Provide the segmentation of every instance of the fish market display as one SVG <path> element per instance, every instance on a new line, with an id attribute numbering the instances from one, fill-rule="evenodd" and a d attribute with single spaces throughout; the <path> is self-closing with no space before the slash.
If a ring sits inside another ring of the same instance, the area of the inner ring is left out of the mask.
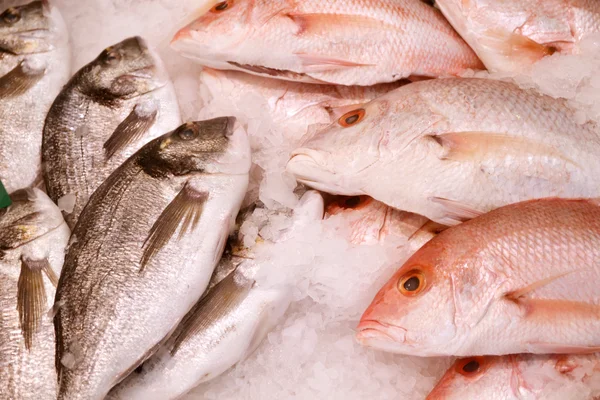
<path id="1" fill-rule="evenodd" d="M 238 258 L 234 253 L 222 259 L 212 279 L 213 286 L 185 317 L 169 340 L 156 354 L 142 365 L 140 372 L 134 372 L 110 393 L 109 399 L 138 400 L 161 400 L 176 399 L 200 383 L 213 379 L 253 352 L 287 309 L 290 301 L 290 288 L 285 286 L 264 288 L 255 282 L 254 277 L 261 265 L 246 256 Z M 295 214 L 295 224 L 306 223 L 312 220 L 321 220 L 323 213 L 323 199 L 317 192 L 308 192 L 303 197 Z"/>
<path id="2" fill-rule="evenodd" d="M 494 400 L 519 400 L 524 399 L 567 400 L 596 399 L 600 394 L 600 357 L 597 353 L 589 355 L 536 355 L 524 354 L 501 356 L 474 357 L 459 360 L 452 366 L 427 398 L 427 400 L 479 399 Z"/>
<path id="3" fill-rule="evenodd" d="M 44 119 L 52 102 L 70 75 L 70 53 L 66 28 L 58 9 L 49 5 L 48 1 L 34 1 L 23 6 L 21 2 L 2 0 L 0 4 L 0 178 L 9 193 L 41 182 L 41 147 Z"/>
<path id="4" fill-rule="evenodd" d="M 114 172 L 98 189 L 91 198 L 74 230 L 57 291 L 56 302 L 59 307 L 56 318 L 58 371 L 60 385 L 58 399 L 103 399 L 111 388 L 157 350 L 160 344 L 173 330 L 206 289 L 213 271 L 219 260 L 247 188 L 250 160 L 248 140 L 244 131 L 234 127 L 235 118 L 223 118 L 185 124 L 145 145 Z"/>
<path id="5" fill-rule="evenodd" d="M 600 298 L 596 282 L 600 275 L 600 206 L 593 201 L 549 198 L 513 204 L 496 210 L 443 232 L 426 244 L 406 262 L 380 291 L 364 314 L 358 327 L 357 337 L 363 344 L 392 352 L 424 356 L 453 355 L 498 355 L 518 353 L 591 353 L 600 349 Z"/>
<path id="6" fill-rule="evenodd" d="M 301 183 L 326 192 L 345 195 L 368 195 L 392 207 L 423 215 L 440 224 L 453 225 L 504 205 L 529 199 L 556 196 L 573 198 L 600 196 L 599 173 L 600 135 L 598 126 L 592 122 L 579 124 L 565 102 L 527 90 L 522 90 L 512 83 L 474 78 L 470 79 L 440 79 L 408 84 L 345 114 L 328 128 L 317 133 L 292 153 L 287 168 Z"/>
<path id="7" fill-rule="evenodd" d="M 528 65 L 556 52 L 567 53 L 575 53 L 579 51 L 579 44 L 586 37 L 600 32 L 600 3 L 596 0 L 511 0 L 498 1 L 478 0 L 437 0 L 436 3 L 448 20 L 482 60 L 488 69 L 495 71 L 519 72 Z"/>
<path id="8" fill-rule="evenodd" d="M 421 1 L 406 0 L 307 0 L 300 2 L 293 0 L 226 0 L 217 4 L 205 14 L 177 33 L 171 46 L 183 55 L 211 68 L 233 70 L 280 79 L 305 82 L 363 86 L 395 81 L 409 77 L 434 77 L 442 75 L 456 75 L 468 69 L 483 69 L 482 64 L 474 53 L 445 20 L 439 11 Z"/>
<path id="9" fill-rule="evenodd" d="M 15 400 L 28 399 L 55 400 L 57 393 L 57 378 L 54 364 L 55 344 L 55 335 L 51 317 L 48 313 L 52 308 L 56 286 L 64 259 L 64 250 L 69 238 L 70 232 L 59 210 L 44 193 L 36 189 L 15 191 L 11 195 L 12 205 L 0 211 L 0 398 Z"/>
<path id="10" fill-rule="evenodd" d="M 146 143 L 167 131 L 174 129 L 181 123 L 177 101 L 172 86 L 159 58 L 150 49 L 141 37 L 132 37 L 106 49 L 93 61 L 78 71 L 64 88 L 50 109 L 44 129 L 43 144 L 44 176 L 50 197 L 55 201 L 65 196 L 75 196 L 74 209 L 64 217 L 72 228 L 91 195 L 108 176 L 131 155 Z"/>

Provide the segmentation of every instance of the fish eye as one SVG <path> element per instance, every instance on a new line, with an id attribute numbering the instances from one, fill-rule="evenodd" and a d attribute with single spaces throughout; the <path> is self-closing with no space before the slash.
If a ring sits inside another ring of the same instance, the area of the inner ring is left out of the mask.
<path id="1" fill-rule="evenodd" d="M 226 10 L 230 8 L 232 4 L 232 1 L 230 0 L 226 0 L 228 1 L 223 1 L 219 3 L 212 7 L 210 11 L 214 13 L 218 13 Z"/>
<path id="2" fill-rule="evenodd" d="M 191 140 L 193 139 L 197 136 L 197 132 L 191 128 L 187 127 L 178 132 L 178 136 L 183 140 Z"/>
<path id="3" fill-rule="evenodd" d="M 456 367 L 457 372 L 464 376 L 470 377 L 475 376 L 481 372 L 483 372 L 484 361 L 483 357 L 473 357 L 471 358 L 467 358 L 463 360 L 459 361 Z"/>
<path id="4" fill-rule="evenodd" d="M 106 52 L 103 57 L 103 61 L 106 65 L 110 65 L 113 66 L 118 64 L 121 58 L 121 57 L 120 53 L 109 48 L 104 51 Z"/>
<path id="5" fill-rule="evenodd" d="M 349 127 L 361 122 L 365 115 L 365 110 L 363 109 L 358 109 L 349 112 L 345 114 L 338 119 L 338 123 L 343 127 Z"/>
<path id="6" fill-rule="evenodd" d="M 425 277 L 421 271 L 417 270 L 412 270 L 407 273 L 400 278 L 398 282 L 398 288 L 401 293 L 406 296 L 415 296 L 423 290 L 425 286 Z"/>
<path id="7" fill-rule="evenodd" d="M 20 11 L 15 8 L 9 8 L 4 11 L 1 16 L 3 21 L 9 24 L 13 24 L 19 21 L 21 18 Z"/>
<path id="8" fill-rule="evenodd" d="M 342 208 L 349 209 L 354 209 L 358 208 L 363 205 L 368 204 L 371 200 L 372 199 L 368 196 L 353 196 L 349 197 L 346 197 L 340 200 L 340 205 Z"/>

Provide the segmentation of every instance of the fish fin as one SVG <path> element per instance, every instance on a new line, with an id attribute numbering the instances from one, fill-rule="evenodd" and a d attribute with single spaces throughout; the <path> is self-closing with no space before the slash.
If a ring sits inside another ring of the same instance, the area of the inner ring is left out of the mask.
<path id="1" fill-rule="evenodd" d="M 342 14 L 298 13 L 288 13 L 284 15 L 295 23 L 297 27 L 296 35 L 323 35 L 333 31 L 348 30 L 356 27 L 378 30 L 389 28 L 394 29 L 391 25 L 385 21 L 363 15 Z"/>
<path id="2" fill-rule="evenodd" d="M 522 138 L 510 136 L 504 133 L 480 132 L 455 132 L 432 136 L 430 136 L 446 150 L 441 159 L 457 161 L 478 161 L 488 157 L 500 157 L 510 155 L 531 155 L 548 156 L 561 159 L 566 162 L 576 165 L 576 163 L 565 157 L 556 149 L 541 143 L 538 143 Z"/>
<path id="3" fill-rule="evenodd" d="M 137 104 L 129 115 L 120 123 L 111 136 L 105 143 L 103 147 L 105 151 L 106 159 L 109 160 L 114 154 L 142 137 L 142 135 L 148 131 L 156 121 L 158 113 L 158 107 L 156 103 L 145 103 Z"/>
<path id="4" fill-rule="evenodd" d="M 148 263 L 169 241 L 174 235 L 181 224 L 178 239 L 179 241 L 188 230 L 193 231 L 196 227 L 202 214 L 204 205 L 208 197 L 208 193 L 195 191 L 189 184 L 186 184 L 158 218 L 152 227 L 143 245 L 144 249 L 141 261 L 140 272 L 142 272 Z"/>
<path id="5" fill-rule="evenodd" d="M 17 248 L 29 242 L 39 236 L 42 232 L 39 225 L 41 214 L 38 212 L 33 212 L 11 223 L 11 224 L 0 229 L 0 250 L 8 250 Z"/>
<path id="6" fill-rule="evenodd" d="M 524 287 L 510 292 L 505 294 L 506 298 L 511 300 L 516 301 L 527 294 L 532 292 L 539 288 L 543 287 L 558 279 L 572 273 L 580 270 L 572 270 L 564 273 L 542 279 Z"/>
<path id="7" fill-rule="evenodd" d="M 294 53 L 301 61 L 304 67 L 307 72 L 319 72 L 359 67 L 369 66 L 373 66 L 373 64 L 364 64 L 320 55 L 303 53 Z"/>
<path id="8" fill-rule="evenodd" d="M 237 273 L 237 268 L 217 284 L 197 302 L 184 318 L 173 335 L 170 345 L 171 349 L 171 355 L 174 356 L 181 347 L 188 340 L 206 329 L 217 321 L 225 317 L 231 310 L 244 301 L 254 284 L 253 280 L 249 279 Z M 225 334 L 236 327 L 225 325 L 222 334 Z"/>
<path id="9" fill-rule="evenodd" d="M 557 343 L 547 343 L 533 342 L 531 343 L 527 343 L 528 352 L 539 354 L 589 354 L 597 352 L 600 352 L 600 347 L 582 346 L 578 346 L 568 345 Z"/>
<path id="10" fill-rule="evenodd" d="M 308 83 L 323 84 L 327 84 L 328 82 L 316 79 L 304 73 L 300 73 L 289 70 L 283 70 L 262 66 L 258 66 L 246 64 L 242 64 L 232 61 L 228 61 L 229 64 L 245 72 L 257 75 L 296 81 Z"/>
<path id="11" fill-rule="evenodd" d="M 500 29 L 491 29 L 485 32 L 480 42 L 486 47 L 494 48 L 495 52 L 508 57 L 515 57 L 526 58 L 533 62 L 537 61 L 546 56 L 554 54 L 557 50 L 555 46 L 543 45 L 521 34 L 510 32 Z"/>
<path id="12" fill-rule="evenodd" d="M 55 271 L 54 271 L 52 267 L 47 259 L 44 259 L 43 270 L 43 271 L 54 287 L 56 288 L 58 285 L 59 278 Z"/>
<path id="13" fill-rule="evenodd" d="M 46 305 L 46 295 L 43 281 L 42 272 L 49 264 L 47 259 L 37 261 L 21 258 L 21 272 L 18 280 L 17 307 L 21 329 L 27 350 L 31 350 L 33 338 L 41 323 L 41 319 Z"/>
<path id="14" fill-rule="evenodd" d="M 418 229 L 408 238 L 408 242 L 415 243 L 419 243 L 419 247 L 423 245 L 443 231 L 449 228 L 447 226 L 430 220 L 426 222 Z"/>
<path id="15" fill-rule="evenodd" d="M 0 78 L 0 98 L 4 99 L 18 96 L 23 94 L 33 87 L 43 76 L 44 76 L 46 69 L 37 69 L 28 65 L 25 60 L 19 63 L 16 67 Z"/>
<path id="16" fill-rule="evenodd" d="M 443 222 L 438 223 L 442 225 L 452 226 L 483 214 L 484 213 L 460 202 L 439 197 L 430 197 L 429 200 L 439 205 L 443 208 L 446 215 Z"/>

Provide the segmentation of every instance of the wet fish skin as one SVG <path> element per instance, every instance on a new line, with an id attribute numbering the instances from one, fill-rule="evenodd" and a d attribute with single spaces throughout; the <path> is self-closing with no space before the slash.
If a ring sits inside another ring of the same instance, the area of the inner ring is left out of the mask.
<path id="1" fill-rule="evenodd" d="M 474 50 L 488 68 L 493 71 L 520 72 L 529 65 L 548 55 L 558 52 L 569 54 L 577 52 L 580 42 L 587 36 L 600 32 L 600 3 L 595 0 L 510 0 L 499 2 L 492 2 L 484 0 L 440 0 L 436 3 L 448 20 Z"/>
<path id="2" fill-rule="evenodd" d="M 44 120 L 52 102 L 70 75 L 70 52 L 68 35 L 66 27 L 58 9 L 38 0 L 18 7 L 23 1 L 1 1 L 0 6 L 0 93 L 0 178 L 9 193 L 19 189 L 29 187 L 41 181 L 41 145 Z"/>
<path id="3" fill-rule="evenodd" d="M 148 47 L 141 37 L 131 37 L 106 49 L 94 60 L 78 71 L 63 89 L 52 105 L 45 122 L 42 151 L 45 165 L 44 178 L 50 196 L 55 202 L 64 195 L 75 194 L 76 200 L 73 212 L 64 216 L 68 224 L 73 227 L 92 193 L 117 167 L 146 143 L 181 124 L 178 104 L 173 89 L 161 61 Z"/>
<path id="4" fill-rule="evenodd" d="M 244 249 L 245 256 L 239 257 L 235 254 L 230 254 L 222 259 L 211 281 L 212 287 L 185 317 L 172 336 L 158 352 L 141 366 L 141 371 L 134 372 L 108 395 L 109 400 L 160 400 L 177 399 L 196 386 L 215 378 L 251 354 L 259 345 L 267 334 L 277 323 L 286 310 L 291 300 L 289 286 L 263 287 L 253 279 L 261 267 L 261 261 L 256 260 L 251 249 Z M 323 214 L 323 200 L 319 192 L 311 191 L 304 195 L 294 213 L 292 230 L 300 224 L 321 220 Z M 274 244 L 262 242 L 258 246 L 271 246 Z M 222 274 L 219 269 L 229 273 Z"/>
<path id="5" fill-rule="evenodd" d="M 211 68 L 241 71 L 273 78 L 311 83 L 370 86 L 379 83 L 396 81 L 411 76 L 426 76 L 455 75 L 470 68 L 481 69 L 482 65 L 472 51 L 450 26 L 438 10 L 420 1 L 404 0 L 311 0 L 299 2 L 294 0 L 228 1 L 218 5 L 178 32 L 172 42 L 172 47 L 183 55 Z"/>
<path id="6" fill-rule="evenodd" d="M 246 192 L 250 162 L 249 146 L 245 131 L 233 127 L 235 118 L 223 118 L 185 124 L 174 131 L 151 141 L 132 156 L 101 185 L 91 198 L 75 228 L 57 291 L 56 302 L 60 305 L 55 321 L 57 336 L 57 359 L 65 361 L 73 355 L 73 365 L 58 364 L 60 386 L 58 399 L 103 399 L 112 387 L 125 377 L 156 350 L 163 339 L 169 335 L 202 294 L 221 255 L 228 235 Z"/>
<path id="7" fill-rule="evenodd" d="M 381 289 L 363 315 L 356 336 L 363 344 L 387 351 L 422 356 L 454 355 L 459 356 L 494 355 L 525 353 L 549 354 L 554 353 L 590 353 L 598 350 L 600 343 L 600 291 L 595 283 L 599 276 L 600 207 L 595 201 L 549 198 L 518 203 L 503 207 L 445 231 L 427 243 L 408 260 Z"/>
<path id="8" fill-rule="evenodd" d="M 0 398 L 18 400 L 36 398 L 43 400 L 55 400 L 57 392 L 57 378 L 54 364 L 55 344 L 55 337 L 52 320 L 48 313 L 54 302 L 55 287 L 64 259 L 64 250 L 69 239 L 70 231 L 64 221 L 60 211 L 43 192 L 36 189 L 14 191 L 11 195 L 13 203 L 8 209 L 0 210 L 0 382 Z M 41 284 L 37 286 L 28 284 L 27 279 Z M 36 306 L 28 307 L 28 303 Z"/>
<path id="9" fill-rule="evenodd" d="M 445 399 L 443 400 L 482 398 L 493 400 L 539 399 L 558 400 L 595 399 L 600 393 L 598 386 L 600 360 L 597 353 L 588 355 L 541 355 L 519 354 L 515 355 L 475 357 L 458 360 L 448 371 L 428 396 L 427 400 Z"/>
<path id="10" fill-rule="evenodd" d="M 422 215 L 442 225 L 453 225 L 501 206 L 530 199 L 556 196 L 572 198 L 600 196 L 600 185 L 595 183 L 600 172 L 595 161 L 600 151 L 599 127 L 591 122 L 580 125 L 564 101 L 541 95 L 531 90 L 524 90 L 509 82 L 471 78 L 456 79 L 450 78 L 411 83 L 376 99 L 356 110 L 352 126 L 343 127 L 339 121 L 320 131 L 291 153 L 287 169 L 298 181 L 316 189 L 330 193 L 350 196 L 368 195 L 392 207 Z"/>

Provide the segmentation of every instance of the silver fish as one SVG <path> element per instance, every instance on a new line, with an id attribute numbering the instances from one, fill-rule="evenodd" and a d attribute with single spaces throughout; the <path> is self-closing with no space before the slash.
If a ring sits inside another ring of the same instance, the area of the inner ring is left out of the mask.
<path id="1" fill-rule="evenodd" d="M 36 189 L 14 191 L 11 196 L 13 203 L 9 208 L 0 211 L 0 398 L 14 400 L 29 399 L 52 400 L 56 399 L 57 389 L 57 378 L 54 364 L 55 344 L 55 335 L 51 317 L 47 312 L 52 308 L 56 287 L 64 259 L 64 250 L 69 239 L 70 231 L 65 223 L 58 207 L 42 192 Z"/>
<path id="2" fill-rule="evenodd" d="M 103 399 L 110 389 L 158 349 L 160 345 L 202 295 L 219 260 L 247 189 L 250 158 L 248 138 L 242 129 L 234 127 L 235 118 L 223 117 L 207 121 L 188 123 L 150 142 L 133 155 L 106 180 L 92 196 L 75 228 L 57 291 L 56 302 L 60 305 L 55 322 L 57 333 L 57 365 L 60 385 L 58 399 Z"/>
<path id="3" fill-rule="evenodd" d="M 41 142 L 45 117 L 54 99 L 70 76 L 70 53 L 66 28 L 59 11 L 54 7 L 50 7 L 47 1 L 35 1 L 28 4 L 16 7 L 17 1 L 0 1 L 0 179 L 4 184 L 9 193 L 41 182 Z"/>
<path id="4" fill-rule="evenodd" d="M 177 399 L 199 384 L 215 378 L 253 352 L 285 312 L 291 300 L 289 287 L 283 286 L 265 288 L 256 283 L 254 278 L 261 265 L 260 261 L 230 254 L 222 259 L 212 280 L 214 287 L 191 309 L 168 342 L 151 358 L 112 391 L 108 398 L 112 400 L 164 400 Z M 311 191 L 303 196 L 294 214 L 294 223 L 299 224 L 322 219 L 323 213 L 323 200 L 319 192 Z M 259 246 L 268 246 L 272 243 L 262 242 Z"/>
<path id="5" fill-rule="evenodd" d="M 93 192 L 117 167 L 146 143 L 181 124 L 181 119 L 175 93 L 160 59 L 150 51 L 142 38 L 132 37 L 106 49 L 93 61 L 78 71 L 71 79 L 54 102 L 47 117 L 44 131 L 42 153 L 45 164 L 44 177 L 50 197 L 55 201 L 66 195 L 76 195 L 74 211 L 64 217 L 72 228 L 79 215 Z"/>

